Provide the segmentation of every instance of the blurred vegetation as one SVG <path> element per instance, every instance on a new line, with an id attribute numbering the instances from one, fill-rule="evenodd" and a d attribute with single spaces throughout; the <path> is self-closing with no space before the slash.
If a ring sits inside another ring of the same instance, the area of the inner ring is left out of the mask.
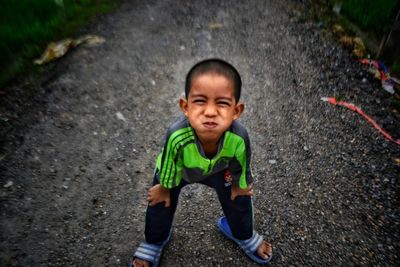
<path id="1" fill-rule="evenodd" d="M 396 58 L 391 67 L 391 74 L 394 76 L 399 77 L 400 75 L 400 58 Z"/>
<path id="2" fill-rule="evenodd" d="M 376 56 L 379 50 L 381 43 L 386 35 L 394 24 L 395 17 L 399 9 L 400 2 L 396 0 L 309 0 L 311 4 L 308 12 L 308 16 L 329 28 L 336 24 L 340 25 L 344 28 L 347 35 L 361 37 L 369 53 L 371 53 L 372 57 Z M 384 47 L 380 54 L 379 59 L 384 60 L 385 64 L 389 67 L 391 73 L 398 77 L 400 74 L 400 59 L 395 51 L 390 51 Z"/>
<path id="3" fill-rule="evenodd" d="M 51 41 L 55 41 L 61 38 L 70 37 L 78 28 L 82 26 L 95 15 L 110 11 L 117 7 L 118 0 L 15 0 L 0 0 L 0 87 L 12 79 L 33 69 L 33 59 L 39 57 L 44 50 L 47 44 Z"/>
<path id="4" fill-rule="evenodd" d="M 397 0 L 343 0 L 342 2 L 341 13 L 347 17 L 350 20 L 357 24 L 362 29 L 375 32 L 379 36 L 381 36 L 385 27 L 389 21 L 389 17 L 391 12 L 395 5 Z"/>

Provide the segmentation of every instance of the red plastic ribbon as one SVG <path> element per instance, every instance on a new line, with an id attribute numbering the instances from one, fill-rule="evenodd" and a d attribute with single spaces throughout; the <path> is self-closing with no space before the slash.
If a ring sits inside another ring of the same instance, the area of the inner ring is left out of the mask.
<path id="1" fill-rule="evenodd" d="M 377 129 L 385 138 L 399 145 L 400 145 L 400 139 L 395 140 L 385 131 L 369 116 L 366 114 L 358 107 L 353 104 L 342 101 L 338 101 L 333 97 L 324 97 L 320 99 L 326 102 L 328 102 L 336 106 L 337 105 L 343 106 L 351 110 L 360 114 Z"/>

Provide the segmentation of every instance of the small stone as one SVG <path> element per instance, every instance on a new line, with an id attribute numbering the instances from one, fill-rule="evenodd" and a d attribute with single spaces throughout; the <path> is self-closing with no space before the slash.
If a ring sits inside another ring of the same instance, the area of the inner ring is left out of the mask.
<path id="1" fill-rule="evenodd" d="M 117 112 L 116 115 L 117 119 L 121 120 L 125 122 L 127 122 L 126 118 L 124 116 L 121 112 Z"/>
<path id="2" fill-rule="evenodd" d="M 14 182 L 13 184 L 13 181 L 9 181 L 4 185 L 3 186 L 4 188 L 8 188 L 12 186 L 13 186 Z"/>
<path id="3" fill-rule="evenodd" d="M 269 160 L 269 163 L 272 164 L 276 164 L 278 162 L 275 160 Z"/>

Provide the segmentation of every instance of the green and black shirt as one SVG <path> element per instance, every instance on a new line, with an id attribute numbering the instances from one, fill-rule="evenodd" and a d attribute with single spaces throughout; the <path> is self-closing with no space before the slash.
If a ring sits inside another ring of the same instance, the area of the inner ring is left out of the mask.
<path id="1" fill-rule="evenodd" d="M 168 189 L 178 186 L 182 179 L 190 183 L 201 181 L 207 177 L 216 173 L 228 169 L 232 178 L 232 182 L 238 185 L 243 189 L 253 182 L 250 166 L 251 151 L 249 137 L 246 129 L 241 123 L 236 120 L 232 123 L 231 127 L 224 133 L 219 142 L 217 154 L 211 159 L 207 158 L 198 139 L 194 130 L 190 125 L 186 117 L 183 116 L 169 127 L 163 149 L 157 158 L 155 174 L 161 185 Z"/>

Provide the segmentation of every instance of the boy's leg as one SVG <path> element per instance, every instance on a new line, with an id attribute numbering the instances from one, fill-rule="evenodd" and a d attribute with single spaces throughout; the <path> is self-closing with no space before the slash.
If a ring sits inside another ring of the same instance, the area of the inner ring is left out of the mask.
<path id="1" fill-rule="evenodd" d="M 220 202 L 224 213 L 227 219 L 232 232 L 233 236 L 238 239 L 243 240 L 251 238 L 253 234 L 253 213 L 252 200 L 250 196 L 239 196 L 234 199 L 236 200 L 231 200 L 231 185 L 224 180 L 225 171 L 224 171 L 211 176 L 200 182 L 201 183 L 209 186 L 215 189 L 217 193 Z"/>
<path id="2" fill-rule="evenodd" d="M 152 244 L 164 241 L 166 240 L 169 234 L 171 228 L 174 215 L 177 205 L 179 196 L 181 189 L 188 183 L 182 180 L 179 186 L 172 189 L 170 189 L 170 207 L 166 207 L 164 202 L 157 204 L 153 206 L 148 205 L 146 213 L 145 234 L 146 242 Z M 153 182 L 153 186 L 160 183 L 154 176 Z"/>

